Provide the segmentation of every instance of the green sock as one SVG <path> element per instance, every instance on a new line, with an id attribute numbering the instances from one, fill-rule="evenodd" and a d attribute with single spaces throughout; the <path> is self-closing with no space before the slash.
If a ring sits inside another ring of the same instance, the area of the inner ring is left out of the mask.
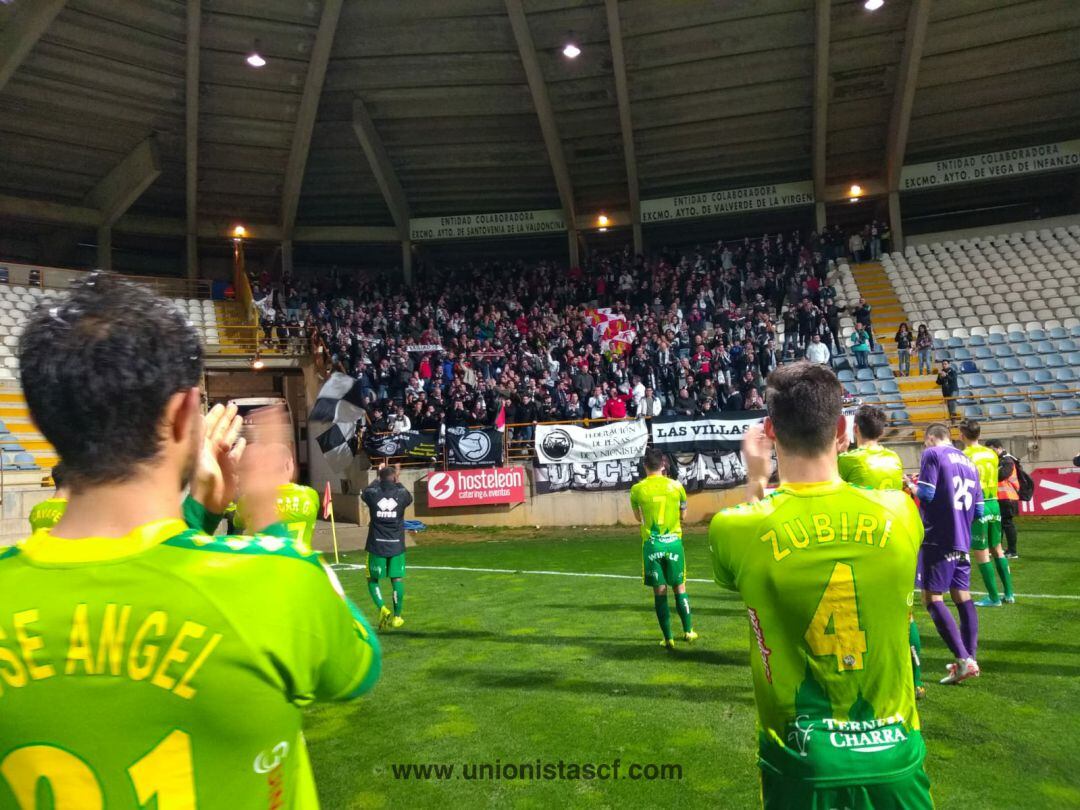
<path id="1" fill-rule="evenodd" d="M 1009 561 L 1005 556 L 994 557 L 994 561 L 997 571 L 1001 578 L 1004 588 L 1004 592 L 1007 597 L 1013 597 L 1013 586 L 1011 576 L 1011 571 Z"/>
<path id="2" fill-rule="evenodd" d="M 392 582 L 393 593 L 392 595 L 394 616 L 401 616 L 404 599 L 404 584 L 403 580 L 396 580 Z"/>
<path id="3" fill-rule="evenodd" d="M 911 619 L 909 623 L 909 642 L 912 660 L 914 685 L 917 687 L 922 687 L 921 672 L 921 639 L 918 626 L 914 619 Z"/>
<path id="4" fill-rule="evenodd" d="M 996 578 L 994 570 L 994 566 L 990 561 L 978 564 L 979 570 L 989 597 L 993 601 L 1000 601 L 1000 596 L 997 589 Z"/>
<path id="5" fill-rule="evenodd" d="M 654 604 L 656 615 L 665 639 L 670 639 L 672 638 L 670 613 L 666 594 L 654 594 Z"/>
<path id="6" fill-rule="evenodd" d="M 688 633 L 692 631 L 692 626 L 691 613 L 688 598 L 688 594 L 684 593 L 675 595 L 676 609 L 680 618 L 684 632 Z"/>
<path id="7" fill-rule="evenodd" d="M 369 593 L 376 607 L 381 610 L 384 606 L 384 602 L 380 590 L 378 580 L 368 580 L 368 587 Z"/>

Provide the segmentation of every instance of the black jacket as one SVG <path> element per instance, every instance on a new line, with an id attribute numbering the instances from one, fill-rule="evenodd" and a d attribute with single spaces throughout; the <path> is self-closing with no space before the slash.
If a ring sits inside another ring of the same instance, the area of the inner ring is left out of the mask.
<path id="1" fill-rule="evenodd" d="M 369 530 L 365 548 L 370 553 L 384 557 L 392 557 L 405 551 L 404 513 L 407 507 L 412 504 L 413 498 L 407 489 L 399 483 L 389 483 L 377 482 L 364 489 L 361 498 L 369 510 Z"/>

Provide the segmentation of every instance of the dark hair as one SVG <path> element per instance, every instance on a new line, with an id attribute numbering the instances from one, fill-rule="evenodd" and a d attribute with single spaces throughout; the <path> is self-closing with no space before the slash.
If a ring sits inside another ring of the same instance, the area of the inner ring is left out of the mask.
<path id="1" fill-rule="evenodd" d="M 178 310 L 146 288 L 103 273 L 95 273 L 73 286 L 67 295 L 43 300 L 31 315 L 19 346 L 21 382 L 33 421 L 61 456 L 66 482 L 77 489 L 87 485 L 125 481 L 136 475 L 138 466 L 156 457 L 161 447 L 161 419 L 170 396 L 199 384 L 203 353 L 195 330 Z"/>
<path id="2" fill-rule="evenodd" d="M 981 434 L 981 427 L 978 421 L 973 419 L 965 419 L 960 423 L 959 428 L 961 435 L 965 438 L 972 441 L 978 440 Z"/>
<path id="3" fill-rule="evenodd" d="M 925 432 L 926 436 L 935 438 L 941 440 L 949 440 L 951 436 L 950 428 L 946 424 L 939 422 L 928 424 Z"/>
<path id="4" fill-rule="evenodd" d="M 885 412 L 881 408 L 871 405 L 861 405 L 857 410 L 854 417 L 854 421 L 862 437 L 871 440 L 877 440 L 883 433 L 887 420 Z"/>
<path id="5" fill-rule="evenodd" d="M 663 452 L 654 447 L 647 449 L 644 455 L 643 462 L 645 469 L 654 472 L 659 471 L 663 468 L 664 460 Z"/>
<path id="6" fill-rule="evenodd" d="M 985 446 L 994 449 L 1004 449 L 1004 445 L 1000 439 L 990 438 L 985 442 Z"/>
<path id="7" fill-rule="evenodd" d="M 396 471 L 392 466 L 386 466 L 379 470 L 378 475 L 379 481 L 385 483 L 393 481 Z"/>
<path id="8" fill-rule="evenodd" d="M 801 456 L 813 456 L 827 451 L 834 446 L 837 427 L 841 413 L 842 387 L 833 371 L 825 366 L 804 361 L 781 365 L 771 373 L 766 382 L 766 406 L 776 434 L 777 442 L 786 452 Z"/>
<path id="9" fill-rule="evenodd" d="M 65 478 L 66 473 L 61 462 L 58 462 L 52 469 L 51 474 L 55 487 L 59 488 L 64 486 Z"/>

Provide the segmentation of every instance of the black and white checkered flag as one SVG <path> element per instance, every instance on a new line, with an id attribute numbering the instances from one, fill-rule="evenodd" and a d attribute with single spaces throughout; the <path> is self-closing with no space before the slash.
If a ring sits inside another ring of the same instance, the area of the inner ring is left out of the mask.
<path id="1" fill-rule="evenodd" d="M 320 390 L 315 404 L 309 417 L 309 421 L 340 423 L 354 423 L 363 417 L 361 388 L 358 381 L 350 375 L 335 371 Z"/>

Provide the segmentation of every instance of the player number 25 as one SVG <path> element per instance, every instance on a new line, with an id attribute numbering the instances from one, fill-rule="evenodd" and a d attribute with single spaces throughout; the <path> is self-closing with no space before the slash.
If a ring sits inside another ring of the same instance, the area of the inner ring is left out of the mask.
<path id="1" fill-rule="evenodd" d="M 958 475 L 954 475 L 952 480 L 954 495 L 954 509 L 958 511 L 965 511 L 971 508 L 973 497 L 972 489 L 975 482 Z"/>
<path id="2" fill-rule="evenodd" d="M 19 810 L 35 810 L 38 781 L 44 779 L 48 781 L 53 799 L 52 810 L 102 810 L 104 803 L 102 790 L 92 767 L 73 753 L 59 747 L 37 744 L 14 749 L 0 763 L 0 773 L 7 781 L 17 801 Z M 140 806 L 144 806 L 156 795 L 158 810 L 193 810 L 196 806 L 190 736 L 183 731 L 174 730 L 145 755 L 127 769 Z"/>
<path id="3" fill-rule="evenodd" d="M 837 562 L 834 566 L 824 592 L 816 608 L 804 637 L 814 656 L 835 656 L 838 671 L 862 670 L 863 666 L 863 655 L 867 650 L 866 635 L 860 626 L 853 568 L 850 564 Z"/>

